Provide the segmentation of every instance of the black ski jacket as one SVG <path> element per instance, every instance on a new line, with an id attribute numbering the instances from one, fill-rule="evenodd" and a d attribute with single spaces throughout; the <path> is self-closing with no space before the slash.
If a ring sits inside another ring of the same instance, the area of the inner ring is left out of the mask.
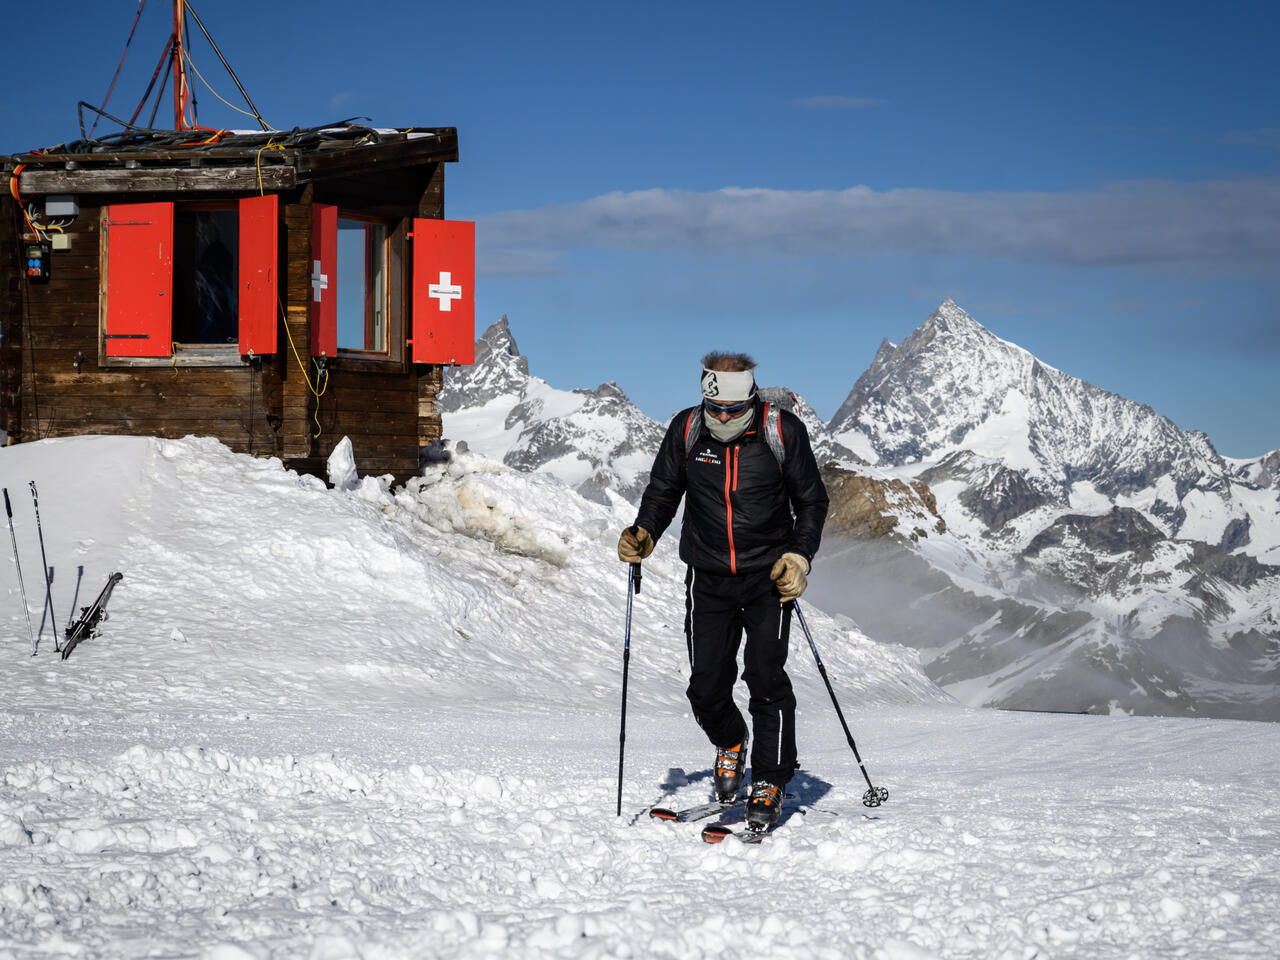
<path id="1" fill-rule="evenodd" d="M 760 433 L 764 426 L 764 403 L 757 397 L 751 429 L 728 445 L 715 439 L 703 424 L 692 450 L 684 449 L 689 416 L 702 417 L 701 406 L 680 411 L 670 424 L 653 465 L 636 521 L 657 540 L 672 522 L 682 496 L 686 498 L 679 556 L 689 566 L 721 575 L 747 573 L 770 567 L 785 552 L 796 552 L 811 561 L 818 550 L 829 501 L 803 422 L 791 412 L 780 411 L 779 423 L 785 455 L 781 466 Z"/>

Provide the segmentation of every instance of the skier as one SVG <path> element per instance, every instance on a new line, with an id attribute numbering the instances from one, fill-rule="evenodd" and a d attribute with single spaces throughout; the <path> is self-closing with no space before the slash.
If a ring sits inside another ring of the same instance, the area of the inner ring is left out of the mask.
<path id="1" fill-rule="evenodd" d="M 694 716 L 715 747 L 714 781 L 718 799 L 725 803 L 737 798 L 743 781 L 750 732 L 733 698 L 739 646 L 746 632 L 743 676 L 750 693 L 752 782 L 747 799 L 746 821 L 755 830 L 767 830 L 777 822 L 787 783 L 797 767 L 794 718 L 795 700 L 785 668 L 793 601 L 804 593 L 811 562 L 818 548 L 829 502 L 805 427 L 798 417 L 761 401 L 754 378 L 755 363 L 748 355 L 713 352 L 702 358 L 702 404 L 680 412 L 671 422 L 654 463 L 635 523 L 621 533 L 617 552 L 622 561 L 635 564 L 648 557 L 686 498 L 679 553 L 686 566 L 685 630 L 691 669 L 687 694 Z"/>

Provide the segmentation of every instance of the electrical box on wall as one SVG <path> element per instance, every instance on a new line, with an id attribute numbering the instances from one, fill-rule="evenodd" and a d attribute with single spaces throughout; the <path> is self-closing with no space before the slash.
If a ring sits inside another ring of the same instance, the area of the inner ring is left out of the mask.
<path id="1" fill-rule="evenodd" d="M 27 280 L 32 283 L 48 283 L 50 279 L 51 259 L 51 244 L 43 242 L 25 243 L 24 254 Z"/>
<path id="2" fill-rule="evenodd" d="M 77 217 L 79 213 L 77 197 L 70 195 L 51 195 L 45 199 L 45 215 L 50 218 Z"/>
<path id="3" fill-rule="evenodd" d="M 71 235 L 64 233 L 53 233 L 50 238 L 52 249 L 56 251 L 61 250 L 71 250 Z"/>

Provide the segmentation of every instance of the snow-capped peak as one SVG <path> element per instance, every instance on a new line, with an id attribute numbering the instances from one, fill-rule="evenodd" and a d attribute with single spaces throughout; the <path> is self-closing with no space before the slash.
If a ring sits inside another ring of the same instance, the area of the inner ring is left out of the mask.
<path id="1" fill-rule="evenodd" d="M 894 349 L 883 346 L 829 424 L 836 438 L 853 431 L 867 436 L 881 463 L 897 465 L 941 459 L 956 449 L 968 449 L 1025 472 L 1046 490 L 1066 494 L 1074 483 L 1087 482 L 1107 495 L 1129 494 L 1149 488 L 1156 477 L 1170 476 L 1179 498 L 1204 478 L 1219 480 L 1230 472 L 1206 437 L 1185 432 L 1153 410 L 1068 375 L 1045 364 L 1023 348 L 995 336 L 951 300 L 946 300 L 923 324 Z"/>
<path id="2" fill-rule="evenodd" d="M 530 373 L 528 359 L 520 354 L 505 315 L 477 340 L 474 366 L 449 369 L 440 405 L 446 413 L 445 434 L 450 439 L 463 440 L 480 453 L 521 470 L 542 472 L 557 477 L 591 499 L 607 503 L 609 490 L 629 499 L 637 499 L 646 482 L 653 455 L 662 437 L 662 428 L 637 408 L 617 383 L 610 380 L 593 389 L 559 390 Z"/>

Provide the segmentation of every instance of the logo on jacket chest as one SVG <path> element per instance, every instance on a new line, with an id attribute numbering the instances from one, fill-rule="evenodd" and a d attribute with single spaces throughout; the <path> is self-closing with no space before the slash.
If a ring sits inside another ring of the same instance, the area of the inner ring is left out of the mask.
<path id="1" fill-rule="evenodd" d="M 699 463 L 715 466 L 723 466 L 722 452 L 709 447 L 702 447 L 694 456 L 694 460 Z"/>

